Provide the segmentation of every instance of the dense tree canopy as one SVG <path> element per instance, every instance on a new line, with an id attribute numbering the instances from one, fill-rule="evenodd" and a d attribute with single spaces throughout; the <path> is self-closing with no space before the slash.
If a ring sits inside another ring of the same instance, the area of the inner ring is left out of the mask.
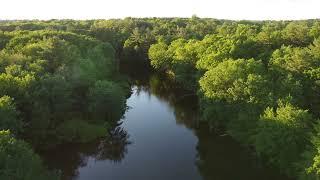
<path id="1" fill-rule="evenodd" d="M 41 26 L 31 30 L 17 30 L 1 32 L 0 69 L 0 130 L 10 130 L 16 137 L 23 138 L 31 144 L 44 148 L 67 142 L 87 142 L 102 137 L 108 136 L 108 132 L 125 111 L 125 98 L 129 90 L 124 79 L 120 77 L 116 66 L 115 51 L 111 44 L 98 40 L 93 37 L 66 31 L 52 30 L 47 26 L 42 30 Z M 39 157 L 35 155 L 29 145 L 21 140 L 17 140 L 12 136 L 3 131 L 1 137 L 3 142 L 0 153 L 2 166 L 0 175 L 1 179 L 48 179 Z M 96 94 L 92 94 L 92 89 L 96 89 L 97 82 L 109 82 L 111 86 L 101 86 Z M 113 116 L 100 118 L 101 114 L 112 114 Z M 104 102 L 99 103 L 102 98 L 108 98 Z M 24 26 L 24 28 L 35 28 L 30 26 Z M 99 109 L 95 114 L 91 111 Z M 95 107 L 91 104 L 99 104 Z M 101 95 L 109 95 L 104 97 Z"/>
<path id="2" fill-rule="evenodd" d="M 265 71 L 262 63 L 253 59 L 247 60 L 241 59 L 236 60 L 226 60 L 215 67 L 206 72 L 203 77 L 199 81 L 201 89 L 204 94 L 206 98 L 218 99 L 224 101 L 234 102 L 239 101 L 243 101 L 249 103 L 267 103 L 268 99 L 268 93 L 264 88 L 268 86 L 268 82 L 264 74 Z"/>
<path id="3" fill-rule="evenodd" d="M 290 176 L 297 176 L 303 179 L 317 179 L 317 144 L 309 137 L 313 132 L 314 123 L 319 116 L 319 69 L 320 65 L 319 46 L 319 23 L 317 19 L 308 21 L 250 22 L 217 22 L 210 32 L 204 36 L 167 39 L 162 36 L 149 50 L 149 56 L 151 64 L 156 70 L 164 71 L 177 82 L 188 88 L 198 92 L 203 119 L 214 125 L 224 126 L 229 133 L 236 139 L 254 147 L 258 153 Z M 312 148 L 304 153 L 309 145 L 313 144 Z M 303 164 L 308 161 L 308 165 L 295 166 L 297 164 Z M 310 165 L 313 157 L 314 164 Z M 309 154 L 308 158 L 302 154 Z M 287 103 L 279 103 L 279 100 Z"/>
<path id="4" fill-rule="evenodd" d="M 25 138 L 33 144 L 58 144 L 64 142 L 85 142 L 105 135 L 113 122 L 119 119 L 125 110 L 125 97 L 130 89 L 118 72 L 120 62 L 132 68 L 132 64 L 145 65 L 141 68 L 152 68 L 156 71 L 167 74 L 173 81 L 194 92 L 199 96 L 202 119 L 207 120 L 210 125 L 218 125 L 226 129 L 229 134 L 241 142 L 254 148 L 258 154 L 290 176 L 306 179 L 319 179 L 319 124 L 316 119 L 320 116 L 320 20 L 288 21 L 232 21 L 193 17 L 191 18 L 133 18 L 102 20 L 3 21 L 0 25 L 0 130 L 9 130 L 16 136 L 26 133 Z M 7 133 L 2 133 L 6 140 L 20 142 Z"/>
<path id="5" fill-rule="evenodd" d="M 15 133 L 21 132 L 23 127 L 23 125 L 21 120 L 19 117 L 19 112 L 16 110 L 15 105 L 13 101 L 13 99 L 8 96 L 4 96 L 0 98 L 0 115 L 1 119 L 0 124 L 0 129 L 3 130 L 10 130 Z"/>
<path id="6" fill-rule="evenodd" d="M 59 177 L 55 174 L 47 172 L 47 171 L 43 166 L 39 156 L 35 154 L 29 145 L 23 141 L 15 139 L 10 133 L 9 131 L 0 131 L 0 178 L 6 180 L 12 179 L 19 180 L 41 180 L 45 179 L 52 180 L 57 180 Z"/>
<path id="7" fill-rule="evenodd" d="M 286 171 L 290 174 L 295 174 L 294 163 L 300 158 L 301 154 L 305 148 L 308 143 L 308 129 L 310 129 L 310 125 L 312 122 L 312 116 L 306 110 L 302 110 L 298 108 L 287 102 L 281 102 L 280 100 L 277 110 L 268 107 L 260 118 L 256 129 L 257 133 L 254 137 L 255 139 L 255 145 L 257 152 L 261 155 L 266 155 L 270 157 L 269 161 L 278 166 L 281 170 Z"/>

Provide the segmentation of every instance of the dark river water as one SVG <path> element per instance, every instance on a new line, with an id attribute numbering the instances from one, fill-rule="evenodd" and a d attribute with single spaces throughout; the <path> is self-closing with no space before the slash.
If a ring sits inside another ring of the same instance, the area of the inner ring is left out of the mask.
<path id="1" fill-rule="evenodd" d="M 46 163 L 49 167 L 61 170 L 63 180 L 186 180 L 266 180 L 287 179 L 275 171 L 261 164 L 249 151 L 242 147 L 228 136 L 210 132 L 205 122 L 199 122 L 196 97 L 164 79 L 157 76 L 152 76 L 141 81 L 136 79 L 132 86 L 132 96 L 126 101 L 129 107 L 120 124 L 112 133 L 112 138 L 103 139 L 87 144 L 69 144 L 50 149 L 42 155 Z"/>

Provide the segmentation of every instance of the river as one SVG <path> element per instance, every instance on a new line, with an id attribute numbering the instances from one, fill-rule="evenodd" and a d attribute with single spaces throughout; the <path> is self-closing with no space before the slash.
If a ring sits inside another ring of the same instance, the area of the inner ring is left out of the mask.
<path id="1" fill-rule="evenodd" d="M 113 132 L 112 138 L 101 139 L 91 143 L 83 144 L 67 144 L 46 151 L 42 156 L 49 167 L 61 170 L 63 180 L 255 180 L 286 179 L 276 171 L 269 168 L 256 159 L 253 153 L 242 147 L 230 137 L 224 134 L 211 132 L 205 122 L 199 122 L 197 106 L 197 98 L 189 92 L 182 90 L 174 84 L 158 76 L 154 75 L 141 80 L 133 81 L 131 96 L 127 100 L 128 109 L 117 127 Z"/>

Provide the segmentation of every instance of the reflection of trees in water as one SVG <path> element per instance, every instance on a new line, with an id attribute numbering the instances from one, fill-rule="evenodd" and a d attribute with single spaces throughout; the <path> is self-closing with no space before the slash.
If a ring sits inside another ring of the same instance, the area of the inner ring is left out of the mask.
<path id="1" fill-rule="evenodd" d="M 229 180 L 257 180 L 255 179 L 264 180 L 284 180 L 288 178 L 279 174 L 277 170 L 271 169 L 262 164 L 262 162 L 257 159 L 254 154 L 250 152 L 250 150 L 243 147 L 229 136 L 225 135 L 219 135 L 209 131 L 208 125 L 201 123 L 197 129 L 196 129 L 195 133 L 198 138 L 197 151 L 198 152 L 197 157 L 196 165 L 200 173 L 204 180 L 220 179 Z"/>
<path id="2" fill-rule="evenodd" d="M 136 93 L 138 94 L 143 91 L 155 96 L 163 102 L 168 104 L 173 111 L 177 124 L 181 124 L 190 129 L 194 132 L 198 139 L 197 150 L 196 165 L 200 173 L 204 180 L 221 179 L 231 180 L 238 179 L 252 180 L 259 179 L 265 180 L 272 179 L 286 179 L 286 177 L 281 176 L 277 173 L 265 167 L 252 155 L 244 148 L 242 147 L 229 136 L 220 136 L 209 131 L 209 126 L 205 123 L 199 123 L 198 104 L 197 96 L 193 93 L 182 89 L 175 83 L 163 77 L 156 75 L 151 75 L 150 78 L 143 81 L 136 81 L 137 85 Z"/>
<path id="3" fill-rule="evenodd" d="M 195 126 L 198 115 L 198 100 L 196 94 L 193 92 L 188 91 L 182 88 L 173 81 L 165 77 L 158 74 L 153 74 L 146 78 L 133 81 L 136 86 L 136 94 L 138 95 L 142 92 L 148 92 L 151 98 L 151 94 L 157 97 L 160 101 L 169 105 L 170 109 L 172 109 L 175 116 L 176 122 L 178 124 L 183 125 L 192 130 Z"/>
<path id="4" fill-rule="evenodd" d="M 79 174 L 78 169 L 87 165 L 89 159 L 94 159 L 97 161 L 105 160 L 109 160 L 115 163 L 119 163 L 125 156 L 127 152 L 127 145 L 131 144 L 128 133 L 121 127 L 117 127 L 112 131 L 110 132 L 110 136 L 104 139 L 89 143 L 81 144 L 72 144 L 62 145 L 58 147 L 51 149 L 47 150 L 43 153 L 39 153 L 43 156 L 44 161 L 49 165 L 49 168 L 61 170 L 62 176 L 62 180 L 76 179 Z"/>
<path id="5" fill-rule="evenodd" d="M 98 147 L 99 151 L 98 150 L 99 153 L 94 157 L 99 160 L 111 160 L 114 162 L 121 162 L 127 152 L 127 145 L 132 143 L 128 140 L 129 136 L 127 132 L 122 128 L 120 127 L 116 127 L 110 134 L 111 138 L 108 138 L 102 141 Z"/>

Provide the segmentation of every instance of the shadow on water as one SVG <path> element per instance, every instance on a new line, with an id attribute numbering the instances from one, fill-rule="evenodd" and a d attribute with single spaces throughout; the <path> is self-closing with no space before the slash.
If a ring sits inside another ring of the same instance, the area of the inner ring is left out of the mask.
<path id="1" fill-rule="evenodd" d="M 196 157 L 195 164 L 203 180 L 257 180 L 285 180 L 290 178 L 280 174 L 276 169 L 267 166 L 257 159 L 253 153 L 248 149 L 242 146 L 229 136 L 226 134 L 221 135 L 211 131 L 207 123 L 199 121 L 198 106 L 198 99 L 196 95 L 189 91 L 183 90 L 175 83 L 160 75 L 154 74 L 146 78 L 141 78 L 144 80 L 136 81 L 138 84 L 138 89 L 140 89 L 154 95 L 163 101 L 167 102 L 168 104 L 174 112 L 176 123 L 184 126 L 193 132 L 198 140 L 196 147 L 197 152 Z"/>
<path id="2" fill-rule="evenodd" d="M 50 149 L 41 153 L 47 165 L 51 168 L 60 169 L 64 180 L 76 179 L 81 180 L 133 180 L 137 179 L 142 180 L 172 180 L 250 180 L 262 179 L 284 180 L 288 178 L 280 175 L 277 171 L 267 167 L 255 158 L 253 154 L 236 142 L 229 136 L 216 134 L 210 131 L 206 123 L 199 121 L 197 96 L 193 93 L 182 89 L 175 83 L 162 76 L 154 74 L 146 75 L 147 73 L 130 72 L 133 92 L 127 103 L 131 106 L 125 115 L 123 122 L 112 131 L 110 137 L 85 144 L 69 144 Z"/>
<path id="3" fill-rule="evenodd" d="M 97 140 L 90 143 L 76 144 L 66 144 L 62 145 L 52 148 L 40 153 L 44 158 L 44 162 L 52 169 L 57 169 L 61 172 L 62 180 L 67 180 L 76 179 L 79 175 L 79 168 L 87 166 L 88 160 L 93 158 L 97 161 L 109 161 L 113 163 L 120 163 L 123 158 L 125 158 L 125 154 L 127 153 L 127 145 L 132 143 L 128 140 L 129 136 L 125 130 L 121 127 L 117 127 L 112 130 L 107 138 Z"/>

